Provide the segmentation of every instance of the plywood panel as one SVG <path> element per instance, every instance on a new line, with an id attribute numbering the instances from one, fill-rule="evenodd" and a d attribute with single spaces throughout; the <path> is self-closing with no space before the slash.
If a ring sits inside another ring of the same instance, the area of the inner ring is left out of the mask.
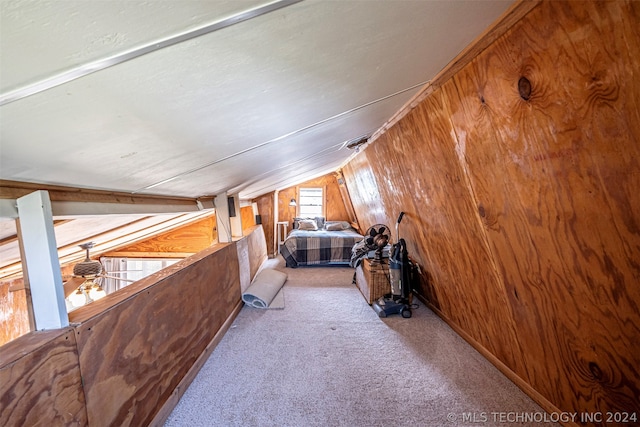
<path id="1" fill-rule="evenodd" d="M 146 253 L 169 253 L 173 252 L 182 253 L 196 253 L 208 247 L 215 242 L 217 242 L 217 234 L 215 231 L 216 224 L 215 214 L 195 222 L 161 234 L 125 247 L 118 248 L 117 252 L 122 252 L 133 253 L 137 252 Z M 111 256 L 109 252 L 103 256 Z"/>
<path id="2" fill-rule="evenodd" d="M 2 355 L 0 359 L 0 418 L 3 426 L 87 426 L 84 395 L 82 391 L 82 381 L 78 364 L 78 357 L 74 333 L 70 329 L 42 332 L 33 332 L 18 338 L 2 347 Z"/>
<path id="3" fill-rule="evenodd" d="M 391 223 L 393 220 L 391 211 L 387 216 L 387 210 L 385 206 L 385 199 L 380 197 L 379 185 L 372 167 L 376 159 L 372 153 L 373 144 L 363 151 L 356 157 L 343 169 L 347 185 L 356 214 L 358 218 L 361 229 L 366 232 L 368 228 L 376 224 L 386 224 L 392 227 Z M 396 164 L 398 168 L 401 165 Z"/>
<path id="4" fill-rule="evenodd" d="M 29 332 L 30 330 L 29 315 L 26 292 L 22 278 L 0 282 L 0 311 L 3 315 L 0 324 L 0 346 Z M 18 290 L 9 290 L 13 288 L 21 288 Z"/>
<path id="5" fill-rule="evenodd" d="M 521 346 L 539 350 L 527 352 L 527 366 L 531 385 L 564 410 L 620 410 L 637 407 L 638 385 L 626 385 L 625 377 L 640 378 L 638 351 L 630 351 L 639 338 L 638 327 L 621 327 L 640 323 L 637 306 L 640 296 L 637 287 L 640 243 L 636 218 L 630 212 L 638 212 L 638 140 L 638 84 L 632 84 L 635 72 L 627 68 L 629 39 L 636 45 L 635 58 L 639 55 L 636 34 L 615 29 L 640 23 L 628 14 L 626 25 L 619 20 L 627 8 L 622 2 L 610 3 L 568 3 L 546 4 L 523 21 L 514 35 L 495 44 L 455 78 L 460 100 L 450 93 L 461 161 L 466 163 L 478 205 L 515 313 Z M 517 87 L 524 77 L 532 89 L 530 95 L 521 96 Z"/>
<path id="6" fill-rule="evenodd" d="M 273 219 L 275 210 L 274 205 L 274 193 L 272 192 L 253 200 L 258 204 L 258 211 L 261 216 L 264 233 L 267 246 L 268 255 L 274 254 L 276 251 L 274 237 L 275 236 L 274 231 L 275 224 Z"/>
<path id="7" fill-rule="evenodd" d="M 385 222 L 392 227 L 401 210 L 406 214 L 399 228 L 400 236 L 406 240 L 410 255 L 422 268 L 426 278 L 438 284 L 441 290 L 437 295 L 437 306 L 478 342 L 502 360 L 512 371 L 523 372 L 523 366 L 519 348 L 513 345 L 515 338 L 512 318 L 501 283 L 494 269 L 485 236 L 480 226 L 463 170 L 457 160 L 454 144 L 451 138 L 451 125 L 439 89 L 379 139 L 379 142 L 364 150 L 371 163 L 371 174 L 374 178 L 381 198 L 389 201 L 386 206 L 393 206 Z M 482 316 L 483 322 L 477 322 Z"/>
<path id="8" fill-rule="evenodd" d="M 253 212 L 253 206 L 246 206 L 240 208 L 241 221 L 243 230 L 247 229 L 255 225 L 256 225 L 255 216 Z"/>
<path id="9" fill-rule="evenodd" d="M 86 397 L 89 424 L 102 425 L 146 425 L 151 421 L 159 408 L 169 397 L 180 380 L 187 372 L 229 316 L 240 300 L 240 288 L 238 266 L 235 243 L 208 249 L 130 286 L 126 290 L 138 288 L 142 290 L 127 298 L 127 304 L 118 304 L 105 311 L 100 311 L 98 305 L 107 298 L 77 310 L 79 317 L 89 317 L 77 327 L 77 338 Z M 146 284 L 147 279 L 152 285 Z"/>
<path id="10" fill-rule="evenodd" d="M 407 240 L 410 253 L 422 267 L 420 290 L 458 330 L 536 390 L 531 394 L 547 408 L 573 412 L 640 411 L 640 265 L 640 195 L 640 84 L 640 7 L 637 2 L 617 1 L 613 2 L 543 2 L 447 82 L 442 82 L 412 111 L 376 139 L 343 169 L 356 213 L 363 228 L 379 222 L 392 223 L 401 209 L 408 213 L 399 231 Z"/>

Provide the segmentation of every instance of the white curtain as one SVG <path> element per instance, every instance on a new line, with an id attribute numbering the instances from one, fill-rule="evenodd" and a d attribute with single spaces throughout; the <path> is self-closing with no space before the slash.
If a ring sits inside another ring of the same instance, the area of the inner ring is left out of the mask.
<path id="1" fill-rule="evenodd" d="M 126 279 L 127 277 L 126 273 L 117 273 L 119 272 L 127 272 L 127 258 L 105 257 L 101 257 L 100 261 L 102 264 L 105 274 Z M 115 279 L 106 277 L 101 279 L 102 281 L 101 285 L 106 294 L 110 294 L 126 286 L 129 283 Z"/>

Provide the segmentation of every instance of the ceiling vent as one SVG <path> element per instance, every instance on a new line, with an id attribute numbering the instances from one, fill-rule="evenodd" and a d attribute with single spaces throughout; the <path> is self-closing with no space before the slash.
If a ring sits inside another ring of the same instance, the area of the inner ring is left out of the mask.
<path id="1" fill-rule="evenodd" d="M 359 148 L 363 145 L 367 143 L 370 137 L 370 136 L 366 135 L 368 136 L 362 136 L 351 140 L 346 143 L 346 147 L 349 149 L 354 149 L 359 152 Z"/>

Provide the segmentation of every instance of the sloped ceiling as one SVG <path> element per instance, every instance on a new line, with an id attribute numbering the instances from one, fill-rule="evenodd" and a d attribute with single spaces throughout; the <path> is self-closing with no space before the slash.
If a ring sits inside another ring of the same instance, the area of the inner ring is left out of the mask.
<path id="1" fill-rule="evenodd" d="M 84 259 L 86 253 L 78 245 L 92 240 L 97 244 L 91 251 L 91 256 L 96 257 L 111 250 L 144 240 L 156 235 L 194 222 L 212 215 L 213 210 L 196 212 L 150 215 L 123 215 L 85 216 L 67 220 L 56 220 L 54 228 L 59 260 L 61 265 L 78 262 Z M 15 221 L 0 221 L 0 282 L 4 279 L 22 275 L 22 265 Z"/>
<path id="2" fill-rule="evenodd" d="M 245 200 L 335 170 L 354 153 L 345 147 L 345 142 L 374 132 L 511 5 L 511 1 L 275 1 L 230 1 L 164 0 L 56 1 L 0 0 L 0 179 L 134 193 L 189 197 L 233 193 Z"/>

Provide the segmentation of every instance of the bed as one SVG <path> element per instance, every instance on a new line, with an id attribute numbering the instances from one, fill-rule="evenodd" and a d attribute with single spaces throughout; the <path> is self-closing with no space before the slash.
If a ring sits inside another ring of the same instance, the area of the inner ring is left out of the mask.
<path id="1" fill-rule="evenodd" d="M 344 229 L 339 230 L 322 228 L 314 230 L 303 229 L 297 228 L 291 231 L 280 248 L 280 252 L 286 262 L 286 267 L 293 267 L 315 265 L 349 264 L 352 256 L 352 249 L 355 244 L 363 240 L 364 237 L 354 229 L 347 225 Z"/>

